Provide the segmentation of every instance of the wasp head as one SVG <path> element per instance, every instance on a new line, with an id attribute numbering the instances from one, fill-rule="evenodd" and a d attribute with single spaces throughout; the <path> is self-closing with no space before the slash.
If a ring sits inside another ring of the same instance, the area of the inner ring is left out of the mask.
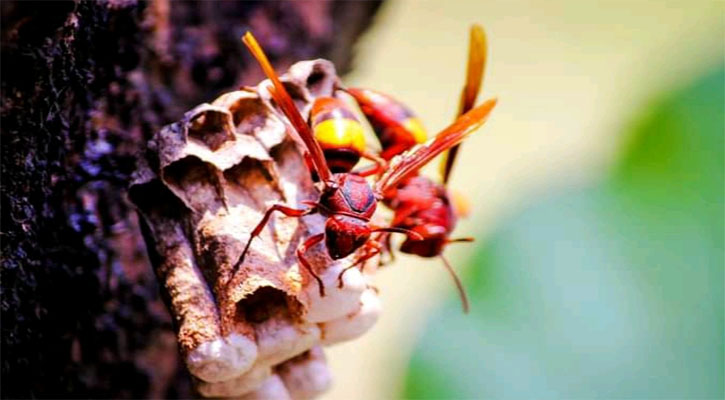
<path id="1" fill-rule="evenodd" d="M 366 243 L 370 236 L 371 230 L 366 220 L 344 215 L 333 215 L 326 221 L 325 232 L 326 244 L 329 254 L 332 259 L 338 259 L 346 257 Z"/>
<path id="2" fill-rule="evenodd" d="M 447 233 L 444 227 L 434 224 L 422 224 L 409 229 L 421 236 L 417 238 L 409 236 L 403 243 L 400 248 L 401 252 L 417 255 L 421 257 L 434 257 L 439 255 L 443 250 L 448 238 Z"/>

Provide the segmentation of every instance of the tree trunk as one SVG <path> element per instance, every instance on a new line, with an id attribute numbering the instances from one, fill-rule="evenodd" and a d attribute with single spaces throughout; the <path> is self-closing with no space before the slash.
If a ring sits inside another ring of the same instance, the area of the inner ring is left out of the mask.
<path id="1" fill-rule="evenodd" d="M 183 112 L 237 86 L 255 84 L 263 77 L 238 38 L 247 30 L 253 30 L 280 71 L 297 60 L 320 57 L 331 59 L 342 73 L 350 67 L 351 45 L 372 19 L 379 2 L 188 2 L 115 0 L 106 2 L 2 2 L 2 9 L 2 221 L 2 397 L 97 397 L 101 398 L 192 397 L 189 378 L 180 363 L 168 313 L 161 302 L 133 209 L 125 195 L 137 154 L 160 127 L 180 118 Z"/>

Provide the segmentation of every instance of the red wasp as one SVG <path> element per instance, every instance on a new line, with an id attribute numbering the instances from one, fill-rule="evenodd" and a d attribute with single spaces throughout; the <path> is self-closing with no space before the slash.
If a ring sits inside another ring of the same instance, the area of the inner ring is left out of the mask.
<path id="1" fill-rule="evenodd" d="M 472 110 L 458 119 L 433 140 L 399 159 L 394 167 L 387 170 L 373 190 L 365 179 L 359 175 L 351 173 L 332 173 L 325 158 L 324 154 L 311 129 L 302 116 L 272 67 L 263 51 L 252 34 L 248 32 L 243 38 L 243 41 L 271 81 L 273 86 L 270 91 L 273 98 L 297 132 L 309 153 L 310 162 L 319 177 L 322 188 L 318 201 L 306 203 L 307 208 L 297 209 L 280 204 L 274 205 L 266 211 L 261 221 L 254 229 L 247 244 L 235 266 L 235 270 L 242 264 L 253 239 L 259 235 L 273 213 L 277 211 L 289 216 L 298 217 L 315 213 L 319 213 L 327 217 L 324 233 L 313 235 L 298 247 L 296 254 L 301 264 L 316 279 L 319 286 L 320 295 L 324 296 L 324 286 L 320 278 L 315 274 L 304 255 L 308 249 L 324 240 L 331 259 L 339 259 L 347 256 L 368 242 L 372 232 L 398 232 L 416 236 L 418 235 L 399 227 L 375 227 L 369 222 L 377 207 L 377 200 L 439 154 L 459 143 L 481 126 L 490 112 L 492 105 L 485 105 Z"/>
<path id="2" fill-rule="evenodd" d="M 400 248 L 402 252 L 423 257 L 431 257 L 440 256 L 457 286 L 465 312 L 469 311 L 465 291 L 459 279 L 442 253 L 445 246 L 450 243 L 472 241 L 472 238 L 450 239 L 450 235 L 455 227 L 458 216 L 451 203 L 451 198 L 446 187 L 459 145 L 453 145 L 443 163 L 442 178 L 443 184 L 435 182 L 423 176 L 412 176 L 400 181 L 400 185 L 386 185 L 386 176 L 382 177 L 380 183 L 388 188 L 382 191 L 384 203 L 394 211 L 394 215 L 391 226 L 418 233 L 422 238 L 409 235 Z M 366 117 L 370 119 L 383 148 L 381 155 L 384 159 L 406 151 L 425 138 L 425 133 L 417 119 L 405 106 L 384 95 L 365 89 L 346 89 L 354 97 Z M 466 83 L 462 91 L 458 116 L 463 115 L 473 108 L 481 85 L 486 59 L 486 39 L 483 29 L 478 25 L 474 25 L 471 29 Z M 382 245 L 372 246 L 371 251 L 360 259 L 360 263 L 381 251 Z M 489 100 L 478 108 L 492 108 L 496 100 Z M 390 250 L 389 237 L 386 235 L 385 240 Z M 391 166 L 394 170 L 397 166 L 395 159 Z"/>

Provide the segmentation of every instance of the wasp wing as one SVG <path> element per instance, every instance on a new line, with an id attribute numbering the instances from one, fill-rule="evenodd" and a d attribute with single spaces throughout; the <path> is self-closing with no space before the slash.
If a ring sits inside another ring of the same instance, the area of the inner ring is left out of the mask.
<path id="1" fill-rule="evenodd" d="M 486 64 L 487 42 L 485 33 L 482 27 L 475 23 L 470 30 L 469 50 L 468 57 L 467 72 L 465 84 L 461 94 L 459 109 L 456 117 L 463 115 L 474 107 L 479 92 L 481 88 Z M 448 182 L 453 165 L 459 149 L 458 145 L 452 147 L 442 161 L 441 166 L 442 179 L 444 184 Z"/>
<path id="2" fill-rule="evenodd" d="M 438 155 L 454 146 L 459 144 L 468 136 L 473 133 L 484 123 L 497 102 L 496 98 L 487 101 L 458 118 L 454 123 L 442 131 L 432 139 L 421 145 L 417 146 L 393 159 L 388 169 L 377 182 L 375 188 L 376 192 L 382 195 L 417 172 L 422 167 Z"/>
<path id="3" fill-rule="evenodd" d="M 487 51 L 487 41 L 485 33 L 483 29 L 480 25 L 476 24 L 471 27 L 470 34 L 469 49 L 466 80 L 461 96 L 457 117 L 462 115 L 469 111 L 474 107 L 477 96 L 481 89 L 487 59 L 486 55 Z"/>
<path id="4" fill-rule="evenodd" d="M 310 155 L 316 171 L 322 182 L 328 182 L 332 179 L 332 174 L 325 160 L 323 152 L 321 148 L 315 139 L 311 129 L 295 105 L 292 99 L 280 80 L 261 47 L 251 32 L 247 32 L 242 39 L 244 43 L 260 65 L 266 76 L 269 78 L 273 85 L 270 91 L 272 96 L 294 128 L 304 143 Z"/>

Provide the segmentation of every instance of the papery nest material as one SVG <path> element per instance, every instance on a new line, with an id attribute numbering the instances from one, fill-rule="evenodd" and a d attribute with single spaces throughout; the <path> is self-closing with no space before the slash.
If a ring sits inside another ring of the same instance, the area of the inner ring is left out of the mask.
<path id="1" fill-rule="evenodd" d="M 319 195 L 304 162 L 302 149 L 271 100 L 264 80 L 259 86 L 225 94 L 208 104 L 203 104 L 186 113 L 181 121 L 167 126 L 155 135 L 140 162 L 128 195 L 138 208 L 143 231 L 152 263 L 174 321 L 180 348 L 201 395 L 219 397 L 262 395 L 270 391 L 294 398 L 311 398 L 328 386 L 329 379 L 319 345 L 349 340 L 362 334 L 374 324 L 380 311 L 376 292 L 369 285 L 368 274 L 374 272 L 378 260 L 372 259 L 365 266 L 365 274 L 354 268 L 345 273 L 342 289 L 337 285 L 340 271 L 356 262 L 359 253 L 333 263 L 322 244 L 307 253 L 313 267 L 325 284 L 327 295 L 320 298 L 315 280 L 296 262 L 295 249 L 306 237 L 323 231 L 324 219 L 319 214 L 296 218 L 276 216 L 251 247 L 243 265 L 235 272 L 234 267 L 253 229 L 270 206 L 277 203 L 300 208 L 303 201 L 316 199 Z M 332 64 L 324 59 L 296 63 L 282 79 L 304 116 L 308 113 L 314 98 L 332 95 L 337 78 Z M 320 382 L 301 382 L 314 377 Z"/>

